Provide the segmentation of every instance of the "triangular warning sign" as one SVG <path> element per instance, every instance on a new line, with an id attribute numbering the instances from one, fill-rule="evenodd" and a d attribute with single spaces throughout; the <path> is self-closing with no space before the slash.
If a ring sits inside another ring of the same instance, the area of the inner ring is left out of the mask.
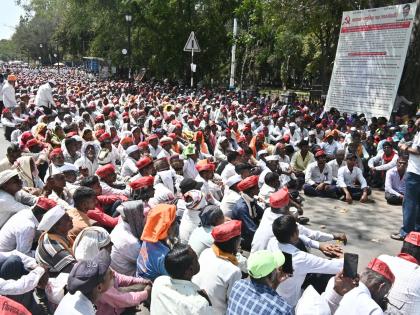
<path id="1" fill-rule="evenodd" d="M 200 52 L 200 48 L 197 40 L 195 36 L 194 32 L 191 32 L 187 41 L 184 47 L 184 51 L 188 51 L 189 52 L 193 51 L 196 52 Z"/>

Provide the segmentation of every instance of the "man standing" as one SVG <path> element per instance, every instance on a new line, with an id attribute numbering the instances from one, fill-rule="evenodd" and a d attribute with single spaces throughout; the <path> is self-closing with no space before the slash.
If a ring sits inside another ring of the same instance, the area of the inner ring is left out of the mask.
<path id="1" fill-rule="evenodd" d="M 17 100 L 16 102 L 15 92 L 16 76 L 12 74 L 9 74 L 7 78 L 7 82 L 4 84 L 2 88 L 3 102 L 5 108 L 12 109 L 17 106 Z"/>
<path id="2" fill-rule="evenodd" d="M 403 225 L 399 233 L 393 234 L 390 237 L 397 240 L 403 240 L 406 235 L 412 231 L 420 231 L 420 195 L 419 191 L 420 179 L 420 129 L 419 131 L 420 123 L 420 118 L 417 118 L 416 125 L 418 131 L 415 136 L 411 148 L 406 144 L 400 144 L 399 149 L 404 153 L 409 153 L 409 158 L 406 179 L 406 192 L 404 196 L 403 207 Z"/>
<path id="3" fill-rule="evenodd" d="M 53 80 L 49 80 L 48 82 L 40 86 L 38 90 L 35 98 L 35 102 L 36 106 L 41 107 L 45 108 L 44 109 L 45 114 L 47 114 L 51 113 L 51 108 L 55 108 L 55 102 L 52 95 L 52 88 L 56 86 L 56 82 Z"/>

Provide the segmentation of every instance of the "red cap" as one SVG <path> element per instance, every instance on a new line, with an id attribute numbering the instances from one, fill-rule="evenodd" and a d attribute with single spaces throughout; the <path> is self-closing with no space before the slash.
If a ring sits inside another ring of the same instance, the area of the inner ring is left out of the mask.
<path id="1" fill-rule="evenodd" d="M 371 260 L 367 267 L 368 268 L 378 273 L 387 279 L 392 283 L 394 282 L 395 278 L 394 274 L 392 272 L 389 267 L 386 263 L 382 261 L 377 258 L 373 258 L 375 259 Z"/>
<path id="2" fill-rule="evenodd" d="M 121 139 L 120 143 L 121 145 L 125 144 L 129 144 L 133 142 L 133 139 L 130 137 L 123 137 L 125 138 Z"/>
<path id="3" fill-rule="evenodd" d="M 97 139 L 101 142 L 108 141 L 106 140 L 111 140 L 111 135 L 108 133 L 106 132 L 104 133 Z"/>
<path id="4" fill-rule="evenodd" d="M 101 178 L 103 178 L 113 173 L 115 173 L 115 168 L 112 164 L 109 164 L 102 166 L 97 169 L 96 171 L 96 175 L 97 175 Z"/>
<path id="5" fill-rule="evenodd" d="M 325 156 L 326 155 L 324 150 L 319 150 L 315 153 L 315 157 L 317 158 L 323 156 Z"/>
<path id="6" fill-rule="evenodd" d="M 177 135 L 174 133 L 170 133 L 168 136 L 174 140 L 178 139 L 177 138 Z"/>
<path id="7" fill-rule="evenodd" d="M 136 179 L 132 182 L 129 183 L 129 185 L 133 190 L 137 190 L 144 187 L 148 187 L 153 185 L 154 183 L 154 177 L 152 176 L 147 176 Z"/>
<path id="8" fill-rule="evenodd" d="M 151 157 L 146 156 L 144 157 L 143 157 L 136 162 L 136 165 L 139 170 L 144 168 L 145 167 L 149 165 L 154 162 L 153 161 Z"/>
<path id="9" fill-rule="evenodd" d="M 239 182 L 237 186 L 240 191 L 243 191 L 258 185 L 258 181 L 259 177 L 258 175 L 252 175 L 254 176 L 250 176 L 244 179 L 240 182 Z"/>
<path id="10" fill-rule="evenodd" d="M 56 148 L 54 149 L 50 152 L 49 157 L 51 159 L 63 153 L 64 152 L 60 149 L 62 148 Z"/>
<path id="11" fill-rule="evenodd" d="M 215 165 L 213 163 L 209 163 L 207 159 L 197 161 L 196 168 L 198 172 L 205 171 L 214 171 L 215 169 Z"/>
<path id="12" fill-rule="evenodd" d="M 96 131 L 95 132 L 95 136 L 98 140 L 100 136 L 105 133 L 105 130 L 104 129 L 100 129 Z"/>
<path id="13" fill-rule="evenodd" d="M 38 142 L 37 140 L 33 138 L 29 140 L 26 143 L 26 147 L 29 149 L 39 144 L 39 140 Z"/>
<path id="14" fill-rule="evenodd" d="M 73 132 L 70 132 L 66 134 L 66 138 L 70 138 L 79 134 L 75 131 L 71 131 Z"/>
<path id="15" fill-rule="evenodd" d="M 44 197 L 40 196 L 37 201 L 36 206 L 46 211 L 47 211 L 56 206 L 57 204 L 54 200 Z"/>
<path id="16" fill-rule="evenodd" d="M 8 108 L 4 108 L 2 111 L 2 114 L 10 113 L 10 110 Z"/>
<path id="17" fill-rule="evenodd" d="M 146 142 L 150 142 L 151 140 L 158 139 L 158 136 L 156 134 L 152 134 L 154 135 L 150 135 L 149 138 L 148 136 L 146 140 L 148 141 Z"/>
<path id="18" fill-rule="evenodd" d="M 288 205 L 289 203 L 289 193 L 287 188 L 283 188 L 278 191 L 271 194 L 270 197 L 269 202 L 270 200 L 270 206 L 273 208 L 282 208 Z"/>
<path id="19" fill-rule="evenodd" d="M 104 121 L 104 115 L 100 114 L 101 115 L 97 115 L 95 118 L 95 122 L 99 122 Z"/>
<path id="20" fill-rule="evenodd" d="M 138 147 L 141 149 L 148 148 L 148 143 L 145 141 L 140 142 L 138 143 Z"/>
<path id="21" fill-rule="evenodd" d="M 420 232 L 416 232 L 412 231 L 405 237 L 404 241 L 408 243 L 410 243 L 416 246 L 420 246 Z"/>
<path id="22" fill-rule="evenodd" d="M 21 142 L 24 144 L 28 142 L 29 140 L 34 138 L 31 132 L 30 131 L 26 131 L 22 133 L 21 138 Z"/>
<path id="23" fill-rule="evenodd" d="M 241 226 L 242 222 L 238 220 L 232 220 L 227 222 L 226 222 L 213 228 L 211 234 L 214 239 L 215 242 L 225 242 L 231 239 L 240 235 L 241 233 Z"/>
<path id="24" fill-rule="evenodd" d="M 241 143 L 246 141 L 246 138 L 244 136 L 240 136 L 238 140 L 237 139 L 237 143 Z"/>
<path id="25" fill-rule="evenodd" d="M 283 140 L 287 142 L 291 141 L 290 140 L 290 135 L 287 134 L 283 136 Z"/>

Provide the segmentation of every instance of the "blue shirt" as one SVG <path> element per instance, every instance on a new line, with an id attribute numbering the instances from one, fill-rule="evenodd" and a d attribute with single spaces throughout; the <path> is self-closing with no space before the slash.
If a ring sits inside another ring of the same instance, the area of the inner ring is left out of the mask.
<path id="1" fill-rule="evenodd" d="M 244 279 L 238 281 L 234 284 L 228 299 L 228 306 L 226 315 L 292 315 L 292 308 L 283 298 L 276 293 L 276 291 L 266 285 L 260 284 L 253 281 Z"/>
<path id="2" fill-rule="evenodd" d="M 139 255 L 137 259 L 137 269 L 136 276 L 152 280 L 162 275 L 168 275 L 164 265 L 165 256 L 169 252 L 169 248 L 161 242 L 154 243 L 143 241 L 141 246 Z"/>

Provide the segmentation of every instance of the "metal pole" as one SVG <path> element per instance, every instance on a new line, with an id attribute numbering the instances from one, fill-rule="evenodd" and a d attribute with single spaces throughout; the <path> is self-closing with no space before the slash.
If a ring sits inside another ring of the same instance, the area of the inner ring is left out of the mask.
<path id="1" fill-rule="evenodd" d="M 191 52 L 191 66 L 190 64 L 191 72 L 191 88 L 193 88 L 193 68 L 192 70 L 193 61 L 194 53 L 194 49 L 192 49 Z"/>
<path id="2" fill-rule="evenodd" d="M 132 21 L 128 22 L 128 50 L 129 66 L 129 79 L 131 79 L 131 22 Z"/>
<path id="3" fill-rule="evenodd" d="M 229 87 L 230 89 L 234 89 L 235 85 L 235 77 L 236 57 L 236 45 L 237 25 L 237 20 L 238 19 L 234 18 L 233 29 L 233 43 L 231 53 L 231 63 L 230 80 Z"/>

